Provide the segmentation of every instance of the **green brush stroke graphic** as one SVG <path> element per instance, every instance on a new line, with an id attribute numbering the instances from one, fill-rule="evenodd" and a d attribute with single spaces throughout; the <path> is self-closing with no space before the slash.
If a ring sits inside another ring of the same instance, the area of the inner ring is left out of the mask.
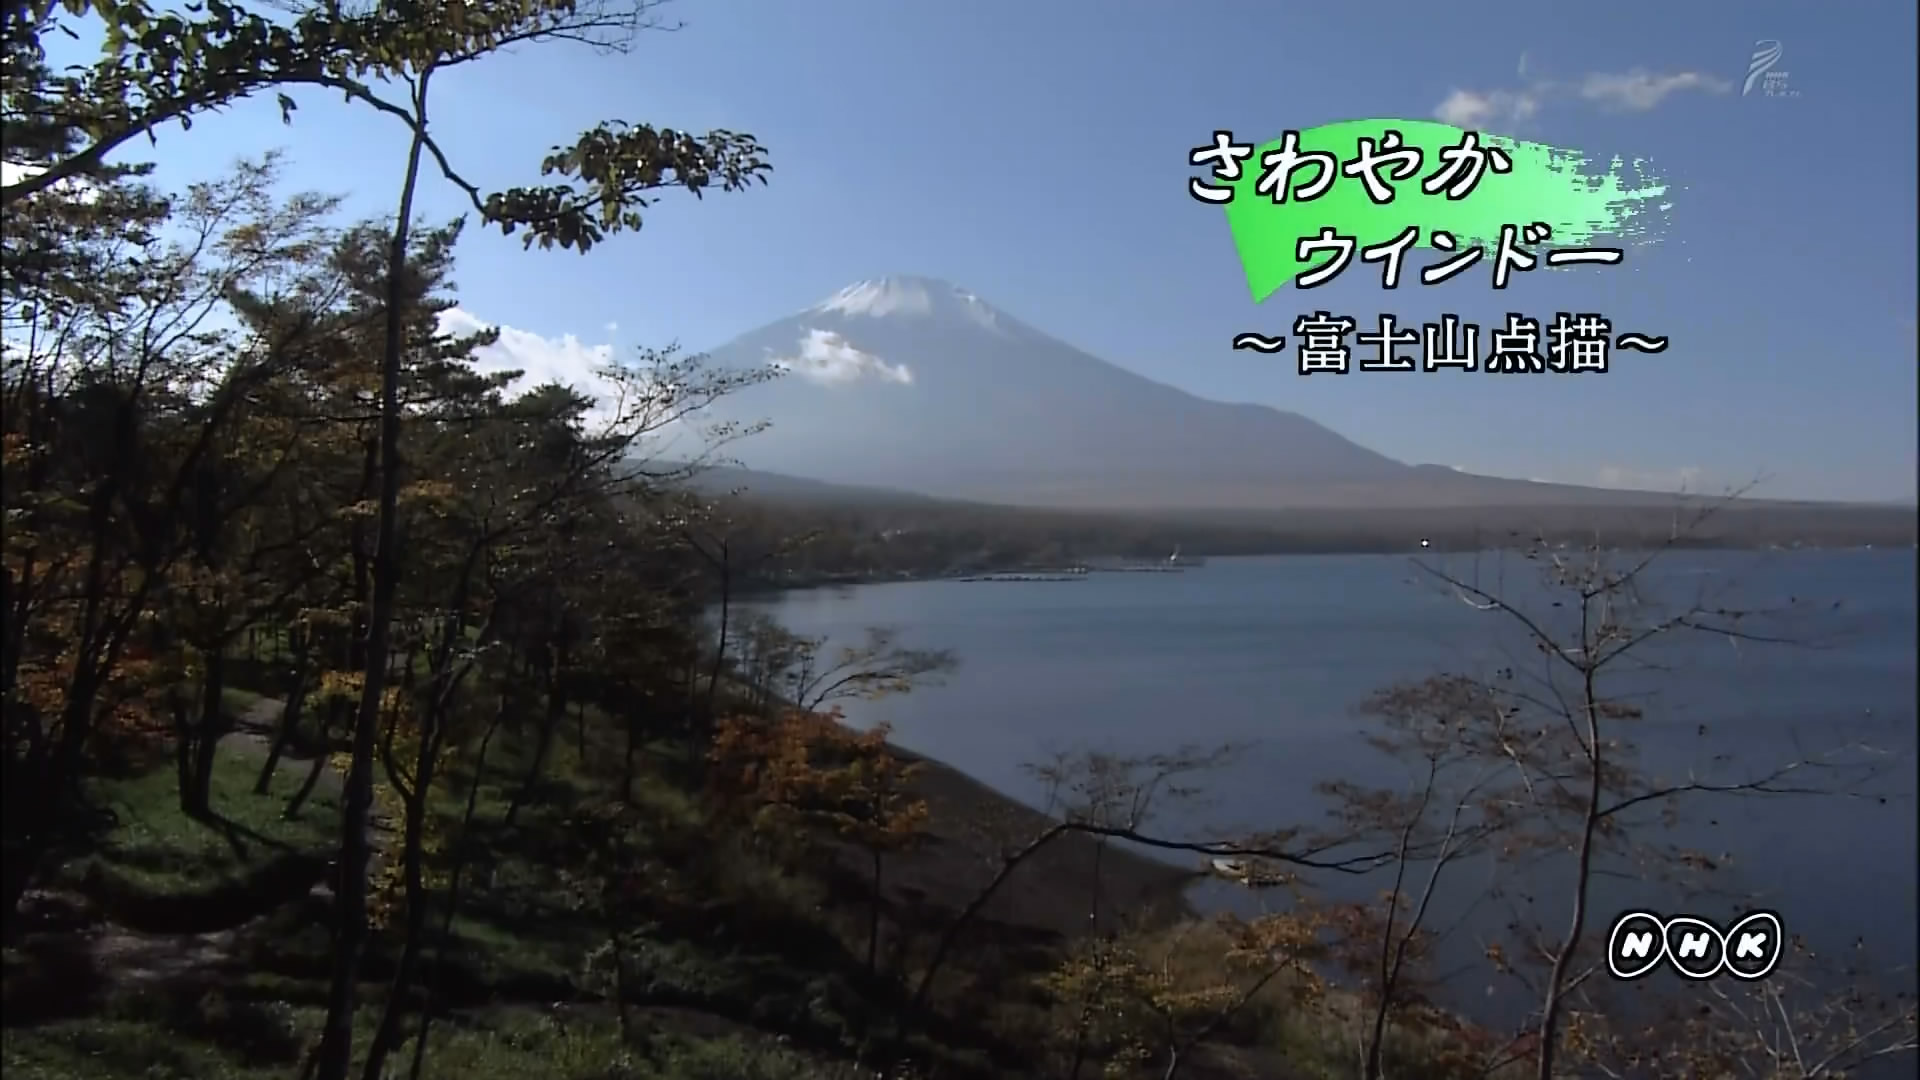
<path id="1" fill-rule="evenodd" d="M 1510 172 L 1497 174 L 1487 167 L 1473 190 L 1459 201 L 1421 191 L 1420 182 L 1445 166 L 1439 152 L 1460 143 L 1465 130 L 1437 122 L 1381 118 L 1327 124 L 1300 132 L 1299 150 L 1332 152 L 1341 164 L 1354 160 L 1361 136 L 1379 141 L 1388 129 L 1399 132 L 1405 145 L 1422 150 L 1420 168 L 1405 180 L 1394 181 L 1392 165 L 1382 169 L 1382 178 L 1396 193 L 1390 204 L 1374 204 L 1360 176 L 1339 176 L 1323 195 L 1305 204 L 1292 200 L 1292 190 L 1316 180 L 1314 168 L 1304 166 L 1295 172 L 1286 204 L 1256 192 L 1262 154 L 1281 146 L 1278 139 L 1259 146 L 1232 186 L 1235 198 L 1223 206 L 1254 302 L 1261 302 L 1306 270 L 1325 262 L 1330 253 L 1316 251 L 1305 262 L 1295 256 L 1300 238 L 1317 238 L 1324 227 L 1357 239 L 1360 249 L 1395 239 L 1411 224 L 1421 230 L 1415 245 L 1429 248 L 1432 231 L 1450 232 L 1461 251 L 1495 246 L 1502 226 L 1546 223 L 1553 237 L 1537 251 L 1590 245 L 1603 238 L 1615 238 L 1613 246 L 1656 241 L 1664 225 L 1666 187 L 1643 160 L 1614 159 L 1602 170 L 1579 151 L 1479 133 L 1480 145 L 1504 148 L 1514 162 Z M 1361 267 L 1357 254 L 1346 273 Z M 1379 264 L 1364 264 L 1377 274 Z"/>

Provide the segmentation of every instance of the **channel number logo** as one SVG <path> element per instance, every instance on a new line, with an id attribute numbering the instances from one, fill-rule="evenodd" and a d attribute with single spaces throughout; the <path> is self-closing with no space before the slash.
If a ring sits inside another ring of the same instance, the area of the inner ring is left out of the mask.
<path id="1" fill-rule="evenodd" d="M 1756 910 L 1734 921 L 1723 929 L 1702 918 L 1685 915 L 1666 916 L 1644 911 L 1629 911 L 1616 919 L 1608 936 L 1607 961 L 1609 972 L 1616 980 L 1635 980 L 1651 973 L 1664 963 L 1685 979 L 1703 981 L 1725 974 L 1744 980 L 1759 980 L 1772 973 L 1784 952 L 1784 927 L 1776 912 Z"/>

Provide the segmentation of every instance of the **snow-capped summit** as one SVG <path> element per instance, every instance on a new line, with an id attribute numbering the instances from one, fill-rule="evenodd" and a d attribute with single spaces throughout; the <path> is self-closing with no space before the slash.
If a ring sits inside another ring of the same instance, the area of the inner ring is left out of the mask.
<path id="1" fill-rule="evenodd" d="M 945 318 L 963 318 L 986 329 L 1004 333 L 1004 319 L 998 312 L 969 290 L 939 280 L 914 276 L 890 276 L 857 282 L 844 288 L 813 308 L 813 312 L 846 316 L 886 317 L 904 315 Z"/>

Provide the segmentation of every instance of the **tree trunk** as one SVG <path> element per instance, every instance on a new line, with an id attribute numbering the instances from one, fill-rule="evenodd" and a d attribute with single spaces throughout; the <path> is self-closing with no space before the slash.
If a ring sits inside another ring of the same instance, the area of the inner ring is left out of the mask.
<path id="1" fill-rule="evenodd" d="M 571 660 L 564 618 L 559 618 L 553 625 L 541 670 L 545 703 L 536 737 L 535 753 L 503 817 L 502 825 L 510 828 L 516 823 L 519 813 L 531 798 L 544 774 L 554 742 L 567 716 L 569 687 L 564 676 Z"/>
<path id="2" fill-rule="evenodd" d="M 256 795 L 267 795 L 281 758 L 296 736 L 307 690 L 307 664 L 310 648 L 303 633 L 294 632 L 289 635 L 289 647 L 293 652 L 294 662 L 286 698 L 279 715 L 275 735 L 253 789 Z M 316 756 L 323 759 L 325 755 L 324 742 Z"/>
<path id="3" fill-rule="evenodd" d="M 622 769 L 622 801 L 629 806 L 633 805 L 635 798 L 634 790 L 639 738 L 638 737 L 639 720 L 636 709 L 629 708 L 626 712 L 625 746 Z"/>
<path id="4" fill-rule="evenodd" d="M 866 951 L 866 967 L 869 976 L 877 975 L 877 959 L 882 908 L 883 868 L 883 854 L 880 847 L 871 848 L 872 891 L 869 909 L 868 937 Z"/>
<path id="5" fill-rule="evenodd" d="M 1086 992 L 1081 1002 L 1075 1024 L 1072 1056 L 1067 1080 L 1079 1080 L 1086 1063 L 1090 1031 L 1094 1012 L 1096 995 L 1104 993 L 1104 958 L 1101 957 L 1096 967 L 1096 974 L 1099 980 L 1093 989 Z"/>
<path id="6" fill-rule="evenodd" d="M 558 728 L 564 720 L 567 704 L 561 679 L 550 674 L 547 689 L 547 706 L 538 732 L 534 756 L 502 819 L 503 826 L 510 828 L 514 825 L 521 810 L 531 798 L 543 775 Z"/>
<path id="7" fill-rule="evenodd" d="M 1104 836 L 1096 841 L 1093 857 L 1089 913 L 1089 932 L 1096 932 L 1100 929 L 1101 909 L 1101 901 L 1103 893 L 1103 859 L 1108 841 Z"/>
<path id="8" fill-rule="evenodd" d="M 611 958 L 614 968 L 614 991 L 621 1048 L 625 1050 L 633 1045 L 630 1004 L 631 993 L 628 985 L 626 956 L 623 944 L 623 934 L 616 900 L 608 903 L 609 943 Z"/>
<path id="9" fill-rule="evenodd" d="M 717 702 L 717 693 L 724 667 L 728 642 L 731 598 L 731 578 L 728 547 L 723 541 L 720 546 L 719 568 L 720 572 L 720 618 L 714 656 L 710 671 L 707 690 L 706 712 L 709 722 L 714 718 Z"/>
<path id="10" fill-rule="evenodd" d="M 1536 1061 L 1536 1080 L 1553 1080 L 1559 1026 L 1564 1005 L 1562 996 L 1571 959 L 1584 932 L 1589 888 L 1593 871 L 1594 843 L 1600 815 L 1600 805 L 1605 775 L 1598 729 L 1599 700 L 1594 667 L 1590 664 L 1582 670 L 1585 738 L 1589 772 L 1580 840 L 1578 844 L 1570 925 L 1560 947 L 1555 953 L 1546 986 L 1538 1032 L 1539 1042 Z"/>
<path id="11" fill-rule="evenodd" d="M 254 787 L 254 794 L 267 795 L 282 756 L 298 735 L 298 726 L 303 710 L 307 689 L 303 673 L 295 675 L 295 681 L 282 708 L 277 731 Z M 326 749 L 323 745 L 316 750 L 316 760 L 324 761 Z"/>
<path id="12" fill-rule="evenodd" d="M 469 785 L 459 834 L 452 849 L 452 864 L 449 870 L 443 919 L 437 937 L 431 971 L 431 980 L 415 1041 L 408 1080 L 420 1080 L 428 1035 L 431 1025 L 446 953 L 453 936 L 453 929 L 471 844 L 479 792 L 482 785 L 489 749 L 507 710 L 504 697 L 483 735 L 476 753 L 472 779 Z"/>
<path id="13" fill-rule="evenodd" d="M 683 714 L 680 718 L 680 734 L 684 740 L 688 759 L 697 764 L 702 758 L 700 741 L 701 733 L 697 719 L 698 705 L 699 664 L 697 655 L 692 655 L 691 650 L 683 669 L 684 698 L 682 704 Z"/>
<path id="14" fill-rule="evenodd" d="M 202 731 L 195 745 L 192 765 L 191 786 L 186 810 L 191 816 L 205 817 L 212 815 L 211 798 L 211 787 L 212 775 L 217 767 L 217 753 L 222 733 L 217 728 Z"/>
<path id="15" fill-rule="evenodd" d="M 396 550 L 398 494 L 401 480 L 399 383 L 401 371 L 404 290 L 403 280 L 408 252 L 409 225 L 423 147 L 424 128 L 415 129 L 388 256 L 384 348 L 382 359 L 379 445 L 381 470 L 373 575 L 373 602 L 368 625 L 362 692 L 353 729 L 352 758 L 346 788 L 335 899 L 335 956 L 322 1039 L 317 1058 L 317 1080 L 344 1080 L 350 1066 L 360 963 L 368 934 L 367 915 L 368 864 L 372 850 L 368 830 L 372 802 L 376 736 L 390 660 L 390 633 L 399 564 Z M 415 102 L 424 102 L 430 67 L 420 74 Z"/>
<path id="16" fill-rule="evenodd" d="M 223 698 L 225 665 L 224 650 L 218 643 L 206 653 L 206 671 L 196 737 L 193 741 L 188 786 L 182 790 L 182 810 L 190 816 L 205 817 L 211 813 L 210 796 L 212 774 L 216 766 L 219 741 L 226 731 Z"/>
<path id="17" fill-rule="evenodd" d="M 282 818 L 289 821 L 296 819 L 316 787 L 329 762 L 331 747 L 331 733 L 338 725 L 337 721 L 344 710 L 341 703 L 336 699 L 328 703 L 326 711 L 319 716 L 316 735 L 318 747 L 301 785 L 282 812 Z"/>
<path id="18" fill-rule="evenodd" d="M 1382 1075 L 1386 1021 L 1392 1002 L 1391 995 L 1384 986 L 1375 1011 L 1363 1061 L 1363 1080 L 1379 1080 Z"/>
<path id="19" fill-rule="evenodd" d="M 169 711 L 172 715 L 175 738 L 174 762 L 176 774 L 176 797 L 180 810 L 188 815 L 192 813 L 190 794 L 193 788 L 193 769 L 195 733 L 187 705 L 174 690 L 167 693 Z"/>
<path id="20" fill-rule="evenodd" d="M 387 1056 L 398 1042 L 401 1015 L 416 972 L 426 930 L 427 897 L 424 882 L 422 846 L 426 816 L 426 800 L 432 781 L 432 740 L 422 736 L 415 764 L 415 780 L 405 808 L 405 837 L 402 856 L 406 902 L 404 943 L 389 988 L 381 1021 L 369 1045 L 362 1080 L 383 1080 Z"/>

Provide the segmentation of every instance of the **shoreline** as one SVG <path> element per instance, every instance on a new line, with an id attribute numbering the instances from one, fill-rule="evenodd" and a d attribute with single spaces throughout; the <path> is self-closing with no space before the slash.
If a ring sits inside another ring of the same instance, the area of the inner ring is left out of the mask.
<path id="1" fill-rule="evenodd" d="M 977 916 L 982 926 L 1069 939 L 1091 931 L 1163 927 L 1203 916 L 1186 896 L 1189 886 L 1210 875 L 1197 866 L 1190 869 L 1076 832 L 1058 836 L 1015 868 Z M 917 848 L 889 854 L 885 890 L 892 903 L 958 913 L 995 879 L 1006 859 L 1060 820 L 942 761 L 888 741 L 888 749 L 901 760 L 922 767 L 911 786 L 929 807 L 924 842 Z"/>
<path id="2" fill-rule="evenodd" d="M 1083 833 L 1064 833 L 1020 862 L 975 918 L 981 926 L 1071 939 L 1093 930 L 1117 930 L 1127 926 L 1158 929 L 1204 915 L 1186 896 L 1189 886 L 1212 875 L 1197 864 L 1187 868 Z M 889 739 L 885 748 L 901 762 L 921 767 L 908 788 L 926 802 L 927 814 L 921 844 L 888 854 L 883 892 L 896 909 L 941 909 L 951 916 L 963 911 L 1000 873 L 1006 860 L 1061 820 L 944 761 Z M 842 868 L 863 876 L 869 872 L 864 852 L 845 844 L 840 851 Z M 847 730 L 860 730 L 841 716 L 834 721 Z"/>
<path id="3" fill-rule="evenodd" d="M 983 584 L 1064 584 L 1069 577 L 1056 567 L 1011 566 L 1003 568 L 960 571 L 820 574 L 784 582 L 758 579 L 737 583 L 732 591 L 736 598 L 762 598 L 777 593 L 896 584 L 945 582 Z M 1430 549 L 1397 547 L 1390 548 L 1332 547 L 1325 549 L 1297 549 L 1259 553 L 1203 554 L 1195 556 L 1210 561 L 1348 556 L 1412 556 L 1423 551 L 1430 555 L 1480 555 L 1523 550 L 1511 546 L 1488 545 L 1477 547 Z M 1850 552 L 1910 550 L 1902 545 L 1805 545 L 1789 548 L 1755 544 L 1704 543 L 1674 546 L 1673 553 L 1720 554 L 1752 553 L 1785 556 Z M 1204 572 L 1205 566 L 1195 565 L 1172 570 L 1091 569 L 1071 576 L 1072 580 L 1120 574 Z M 1622 552 L 1637 549 L 1622 546 Z"/>

